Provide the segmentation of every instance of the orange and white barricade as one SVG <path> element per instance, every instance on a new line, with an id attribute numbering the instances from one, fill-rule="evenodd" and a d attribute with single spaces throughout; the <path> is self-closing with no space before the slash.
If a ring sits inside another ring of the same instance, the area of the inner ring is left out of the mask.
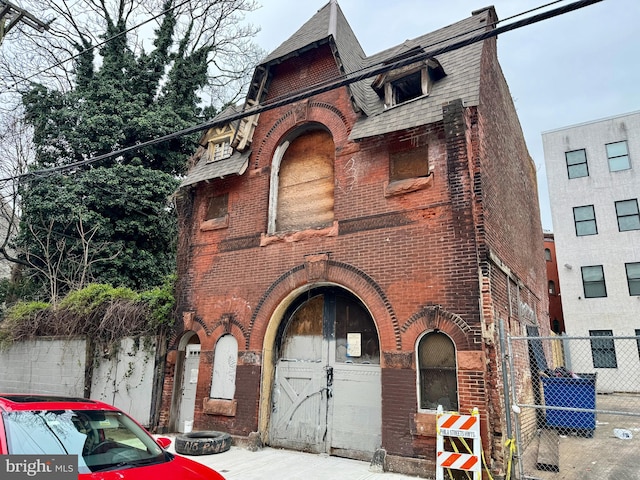
<path id="1" fill-rule="evenodd" d="M 458 413 L 444 413 L 441 406 L 439 405 L 436 416 L 436 429 L 437 435 L 436 450 L 436 480 L 444 480 L 444 469 L 455 469 L 473 472 L 473 479 L 481 480 L 481 448 L 480 425 L 480 417 L 477 408 L 474 408 L 471 415 L 461 415 Z M 444 436 L 449 437 L 456 437 L 466 439 L 473 439 L 473 444 L 472 453 L 463 453 L 447 451 L 444 448 Z"/>

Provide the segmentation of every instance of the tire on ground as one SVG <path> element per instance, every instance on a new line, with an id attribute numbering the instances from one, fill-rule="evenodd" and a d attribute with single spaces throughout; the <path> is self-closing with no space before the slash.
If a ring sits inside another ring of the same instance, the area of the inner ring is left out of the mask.
<path id="1" fill-rule="evenodd" d="M 217 431 L 198 431 L 177 435 L 175 445 L 175 451 L 180 454 L 191 455 L 206 455 L 220 453 L 224 452 L 230 449 L 232 440 L 228 433 Z"/>

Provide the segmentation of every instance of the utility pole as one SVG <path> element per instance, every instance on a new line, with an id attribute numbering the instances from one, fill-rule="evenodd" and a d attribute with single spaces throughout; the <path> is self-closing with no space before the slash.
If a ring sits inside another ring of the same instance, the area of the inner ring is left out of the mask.
<path id="1" fill-rule="evenodd" d="M 1 45 L 6 34 L 16 25 L 21 22 L 41 32 L 49 28 L 49 24 L 41 21 L 25 10 L 13 4 L 7 0 L 0 0 L 0 43 Z"/>

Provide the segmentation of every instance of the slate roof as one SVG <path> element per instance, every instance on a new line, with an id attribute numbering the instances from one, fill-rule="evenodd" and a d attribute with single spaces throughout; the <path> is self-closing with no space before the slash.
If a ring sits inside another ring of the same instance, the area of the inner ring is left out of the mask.
<path id="1" fill-rule="evenodd" d="M 349 85 L 355 104 L 365 115 L 354 125 L 350 138 L 359 139 L 432 123 L 442 120 L 442 104 L 460 98 L 465 106 L 474 106 L 479 104 L 480 67 L 483 42 L 478 42 L 457 50 L 436 56 L 447 76 L 434 83 L 430 95 L 385 110 L 383 102 L 371 87 L 374 77 Z M 422 48 L 427 52 L 481 33 L 492 19 L 493 7 L 482 9 L 466 19 L 370 56 L 366 56 L 336 1 L 331 0 L 295 33 L 278 47 L 262 62 L 261 67 L 268 68 L 269 64 L 280 62 L 323 43 L 334 42 L 345 74 L 357 72 L 364 68 L 378 65 L 416 47 Z"/>
<path id="2" fill-rule="evenodd" d="M 249 156 L 250 152 L 234 152 L 230 157 L 216 161 L 210 161 L 209 157 L 206 153 L 206 143 L 209 135 L 209 131 L 205 131 L 200 140 L 201 150 L 195 155 L 200 157 L 196 164 L 187 174 L 181 183 L 179 188 L 195 184 L 201 181 L 211 180 L 217 178 L 223 178 L 232 175 L 242 175 L 248 166 Z M 226 118 L 241 112 L 241 108 L 231 104 L 214 118 L 220 122 Z M 238 119 L 237 123 L 241 122 Z"/>
<path id="3" fill-rule="evenodd" d="M 477 106 L 479 102 L 480 71 L 483 42 L 478 42 L 436 57 L 447 76 L 435 82 L 429 95 L 386 109 L 383 102 L 371 87 L 373 77 L 359 82 L 359 86 L 366 92 L 366 103 L 361 106 L 366 115 L 360 118 L 353 128 L 350 138 L 356 139 L 388 133 L 399 130 L 429 124 L 442 120 L 442 105 L 456 99 L 462 99 L 464 106 Z M 428 52 L 482 33 L 491 19 L 490 10 L 486 9 L 464 20 L 414 39 L 406 41 L 402 44 L 366 58 L 364 67 L 379 64 L 413 48 L 419 47 Z"/>
<path id="4" fill-rule="evenodd" d="M 242 153 L 238 152 L 234 152 L 230 157 L 216 161 L 208 162 L 206 155 L 201 156 L 199 162 L 191 169 L 186 177 L 181 183 L 179 188 L 195 184 L 199 182 L 220 178 L 224 178 L 231 175 L 241 175 L 247 169 L 251 150 L 248 150 Z"/>
<path id="5" fill-rule="evenodd" d="M 495 10 L 491 7 L 476 11 L 471 17 L 367 57 L 336 0 L 331 0 L 290 37 L 266 57 L 264 61 L 256 68 L 247 99 L 262 100 L 252 95 L 260 95 L 255 88 L 271 66 L 324 44 L 332 45 L 339 66 L 344 74 L 348 75 L 369 67 L 381 65 L 410 50 L 420 48 L 427 53 L 444 46 L 479 34 L 487 29 L 487 24 L 495 19 Z M 371 77 L 349 85 L 354 105 L 362 114 L 352 129 L 349 139 L 356 140 L 442 121 L 442 105 L 460 98 L 465 106 L 475 106 L 479 105 L 480 71 L 483 42 L 477 42 L 468 46 L 436 56 L 447 76 L 434 82 L 430 94 L 386 109 L 383 101 L 371 87 L 376 77 Z M 183 181 L 181 187 L 203 181 L 235 174 L 241 175 L 247 169 L 250 152 L 240 153 L 236 152 L 229 158 L 215 162 L 207 162 L 205 154 Z M 219 114 L 219 120 L 240 110 L 231 108 Z"/>
<path id="6" fill-rule="evenodd" d="M 347 74 L 357 71 L 363 66 L 366 56 L 358 40 L 346 19 L 336 0 L 331 0 L 290 37 L 266 57 L 260 66 L 266 69 L 269 65 L 281 62 L 293 56 L 320 45 L 328 43 L 333 43 L 342 73 Z M 366 102 L 363 86 L 353 84 L 349 87 L 357 107 Z"/>

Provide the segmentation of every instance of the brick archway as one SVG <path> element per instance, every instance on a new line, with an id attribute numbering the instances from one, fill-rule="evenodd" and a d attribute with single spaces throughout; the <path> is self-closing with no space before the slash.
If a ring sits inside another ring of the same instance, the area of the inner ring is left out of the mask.
<path id="1" fill-rule="evenodd" d="M 415 340 L 426 330 L 439 330 L 447 334 L 454 342 L 458 351 L 465 351 L 476 350 L 480 347 L 474 345 L 472 339 L 478 337 L 477 333 L 474 328 L 458 315 L 447 311 L 439 305 L 425 306 L 413 315 L 401 326 L 400 331 L 406 343 L 406 348 L 414 349 Z"/>
<path id="2" fill-rule="evenodd" d="M 286 308 L 299 294 L 315 286 L 324 285 L 334 285 L 345 289 L 360 299 L 369 310 L 376 324 L 380 340 L 381 351 L 401 350 L 400 327 L 395 313 L 383 289 L 368 275 L 356 267 L 347 263 L 330 260 L 328 254 L 306 256 L 305 263 L 293 268 L 281 276 L 267 289 L 255 308 L 249 324 L 245 350 L 259 350 L 266 348 L 265 339 L 268 330 L 274 329 L 273 322 L 279 323 L 281 319 L 279 312 Z"/>

